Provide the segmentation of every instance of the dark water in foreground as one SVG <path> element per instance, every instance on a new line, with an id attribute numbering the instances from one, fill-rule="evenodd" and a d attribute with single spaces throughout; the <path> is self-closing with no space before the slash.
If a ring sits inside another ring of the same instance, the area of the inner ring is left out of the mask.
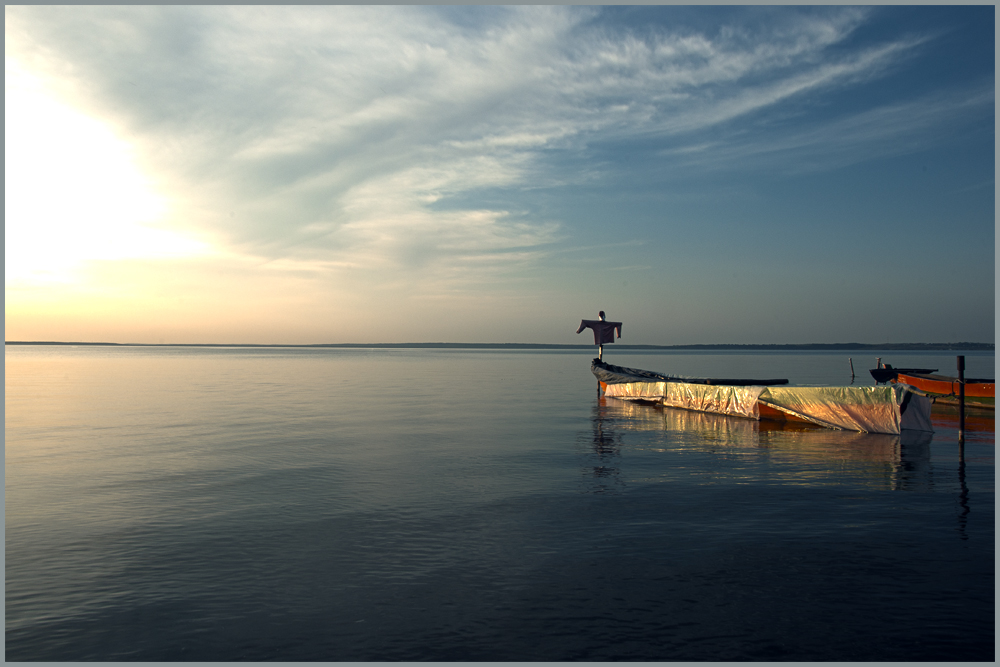
<path id="1" fill-rule="evenodd" d="M 936 434 L 897 437 L 821 430 L 780 430 L 761 423 L 598 400 L 587 353 L 542 352 L 69 348 L 6 348 L 6 658 L 10 660 L 686 660 L 989 661 L 994 659 L 994 420 L 972 417 L 963 459 L 958 454 L 955 413 L 935 413 Z M 848 384 L 848 353 L 608 354 L 614 363 L 690 375 L 788 377 L 798 384 Z M 952 369 L 955 355 L 882 353 L 885 362 Z M 967 375 L 993 375 L 994 357 L 969 355 Z M 874 356 L 854 359 L 858 384 L 868 384 Z"/>

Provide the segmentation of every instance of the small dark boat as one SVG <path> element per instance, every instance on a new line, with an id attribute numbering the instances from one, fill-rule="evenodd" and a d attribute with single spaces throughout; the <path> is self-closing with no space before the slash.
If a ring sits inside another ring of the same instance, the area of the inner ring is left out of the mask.
<path id="1" fill-rule="evenodd" d="M 910 374 L 908 373 L 928 374 L 935 373 L 938 369 L 910 368 L 894 368 L 889 364 L 884 364 L 882 368 L 870 369 L 870 373 L 875 380 L 877 384 L 880 384 L 894 381 L 899 373 Z"/>
<path id="2" fill-rule="evenodd" d="M 788 384 L 788 379 L 743 379 L 721 378 L 701 378 L 682 376 L 669 376 L 649 371 L 612 365 L 595 358 L 592 363 L 592 372 L 603 385 L 612 384 L 622 384 L 634 382 L 680 382 L 694 384 L 732 386 L 771 386 Z"/>

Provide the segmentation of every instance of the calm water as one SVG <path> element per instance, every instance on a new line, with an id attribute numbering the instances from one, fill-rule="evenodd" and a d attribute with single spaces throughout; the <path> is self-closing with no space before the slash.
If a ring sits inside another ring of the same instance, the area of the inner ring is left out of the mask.
<path id="1" fill-rule="evenodd" d="M 599 400 L 586 352 L 518 352 L 9 347 L 5 351 L 6 658 L 10 660 L 994 660 L 994 420 L 972 417 L 963 459 L 959 457 L 955 413 L 937 412 L 934 435 L 882 436 L 820 430 L 780 430 L 762 423 Z M 623 354 L 608 348 L 611 362 L 687 375 L 786 377 L 799 384 L 849 384 L 851 355 L 859 384 L 868 384 L 876 355 L 888 363 L 954 369 L 954 353 Z M 994 356 L 967 354 L 968 376 L 994 376 Z"/>

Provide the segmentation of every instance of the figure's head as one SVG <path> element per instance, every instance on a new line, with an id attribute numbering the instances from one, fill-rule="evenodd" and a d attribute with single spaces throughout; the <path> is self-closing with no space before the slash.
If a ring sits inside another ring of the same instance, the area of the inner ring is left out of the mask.
<path id="1" fill-rule="evenodd" d="M 606 318 L 605 313 L 603 310 L 599 312 L 599 320 L 601 321 L 605 321 Z"/>

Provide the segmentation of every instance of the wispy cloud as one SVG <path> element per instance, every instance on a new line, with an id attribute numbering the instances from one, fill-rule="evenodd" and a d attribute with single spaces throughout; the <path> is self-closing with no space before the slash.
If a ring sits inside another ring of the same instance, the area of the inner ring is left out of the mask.
<path id="1" fill-rule="evenodd" d="M 963 128 L 954 126 L 954 119 L 965 117 L 984 118 L 993 111 L 994 93 L 991 87 L 948 93 L 938 93 L 862 111 L 778 133 L 764 130 L 752 136 L 733 137 L 725 142 L 693 144 L 664 150 L 662 154 L 676 159 L 679 165 L 728 170 L 737 165 L 749 162 L 781 171 L 815 171 L 842 167 L 864 161 L 919 152 L 952 140 Z"/>
<path id="2" fill-rule="evenodd" d="M 594 141 L 676 137 L 682 145 L 668 154 L 685 161 L 796 152 L 840 158 L 834 148 L 932 123 L 956 106 L 943 100 L 897 104 L 777 137 L 767 150 L 752 142 L 706 142 L 699 132 L 780 105 L 787 100 L 879 75 L 921 46 L 925 37 L 916 36 L 858 49 L 838 49 L 866 19 L 868 10 L 850 7 L 795 15 L 756 31 L 731 25 L 712 33 L 666 28 L 638 31 L 593 20 L 600 12 L 587 8 L 541 7 L 435 10 L 417 7 L 7 7 L 7 52 L 61 86 L 61 93 L 102 116 L 114 118 L 141 149 L 147 166 L 162 174 L 188 223 L 225 235 L 239 251 L 275 261 L 272 266 L 321 271 L 403 271 L 431 282 L 458 275 L 488 275 L 547 255 L 551 245 L 569 234 L 564 222 L 499 207 L 448 208 L 443 205 L 475 190 L 535 188 L 584 178 L 546 167 L 545 155 L 578 152 Z"/>

